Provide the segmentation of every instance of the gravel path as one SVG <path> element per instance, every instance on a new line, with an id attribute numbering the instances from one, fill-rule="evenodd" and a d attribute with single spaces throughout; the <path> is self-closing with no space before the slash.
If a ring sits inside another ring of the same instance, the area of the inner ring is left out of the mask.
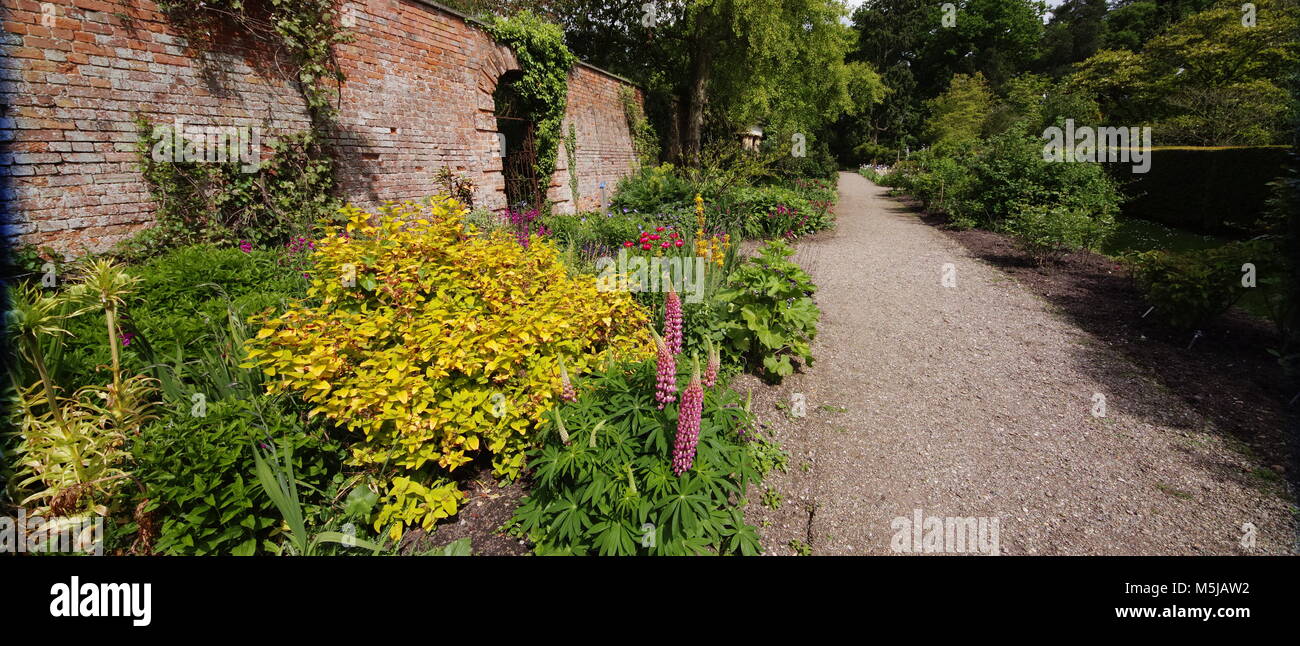
<path id="1" fill-rule="evenodd" d="M 814 276 L 823 317 L 814 348 L 815 366 L 771 388 L 746 375 L 734 382 L 739 391 L 753 390 L 756 410 L 791 456 L 787 473 L 774 473 L 768 481 L 783 500 L 772 510 L 760 491 L 751 492 L 749 513 L 771 554 L 789 554 L 806 546 L 815 554 L 893 554 L 894 519 L 914 516 L 996 518 L 1001 554 L 1292 554 L 1296 521 L 1280 484 L 1177 398 L 1057 314 L 1051 306 L 918 219 L 859 174 L 842 173 L 837 229 L 801 242 L 796 260 Z M 806 417 L 795 418 L 774 406 L 798 395 L 806 398 Z M 946 263 L 955 269 L 956 287 L 940 284 Z M 1254 548 L 1243 547 L 1244 526 L 1254 525 Z M 1093 416 L 1097 393 L 1105 397 L 1105 417 Z"/>

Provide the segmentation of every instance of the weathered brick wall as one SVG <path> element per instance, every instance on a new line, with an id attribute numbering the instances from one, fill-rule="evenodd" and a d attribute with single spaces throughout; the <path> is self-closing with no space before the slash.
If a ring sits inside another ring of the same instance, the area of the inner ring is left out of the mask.
<path id="1" fill-rule="evenodd" d="M 136 115 L 162 125 L 182 116 L 189 125 L 261 126 L 265 143 L 279 134 L 301 130 L 309 124 L 302 99 L 277 54 L 236 34 L 215 34 L 207 44 L 188 44 L 148 0 L 0 0 L 4 33 L 0 51 L 0 236 L 76 251 L 82 247 L 100 251 L 151 222 L 154 207 L 136 164 Z M 501 74 L 517 67 L 513 54 L 464 18 L 421 0 L 357 0 L 344 5 L 354 41 L 335 50 L 347 79 L 342 89 L 337 135 L 340 191 L 350 200 L 371 206 L 379 201 L 423 197 L 439 190 L 433 175 L 442 166 L 470 175 L 479 186 L 476 203 L 496 210 L 506 205 L 491 94 Z M 626 82 L 581 64 L 571 74 L 567 123 L 576 124 L 581 208 L 596 208 L 601 181 L 612 187 L 636 163 L 618 92 Z M 566 156 L 562 149 L 548 195 L 561 211 L 572 209 Z"/>
<path id="2" fill-rule="evenodd" d="M 576 160 L 580 202 L 577 210 L 594 210 L 600 207 L 600 184 L 606 184 L 606 196 L 611 195 L 619 179 L 635 168 L 637 161 L 620 94 L 622 84 L 611 82 L 610 77 L 590 68 L 577 65 L 569 80 L 568 103 L 564 128 L 567 135 L 570 122 L 575 125 Z M 559 203 L 558 209 L 565 210 L 571 208 L 567 154 L 561 146 L 555 177 L 548 197 Z M 636 89 L 636 101 L 643 102 L 645 97 Z"/>

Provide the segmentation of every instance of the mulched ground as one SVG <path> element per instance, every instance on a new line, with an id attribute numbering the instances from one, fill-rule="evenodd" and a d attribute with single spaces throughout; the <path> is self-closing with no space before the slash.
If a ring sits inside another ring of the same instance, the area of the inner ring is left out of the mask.
<path id="1" fill-rule="evenodd" d="M 1194 333 L 1176 331 L 1161 323 L 1154 311 L 1144 318 L 1149 306 L 1124 268 L 1110 258 L 1091 252 L 1072 253 L 1054 265 L 1037 266 L 1005 235 L 988 231 L 948 229 L 942 216 L 924 213 L 916 201 L 900 198 L 919 213 L 921 220 L 944 231 L 973 254 L 997 267 L 1057 307 L 1076 325 L 1091 333 L 1144 368 L 1198 412 L 1248 447 L 1279 473 L 1288 472 L 1294 485 L 1297 468 L 1286 435 L 1287 408 L 1300 387 L 1285 380 L 1279 363 L 1267 350 L 1278 346 L 1279 340 L 1272 324 L 1234 309 L 1205 329 L 1193 344 Z"/>
<path id="2" fill-rule="evenodd" d="M 502 529 L 512 516 L 520 501 L 528 493 L 527 476 L 510 483 L 494 479 L 489 461 L 481 460 L 465 466 L 466 472 L 459 480 L 459 487 L 468 494 L 457 515 L 438 524 L 431 534 L 417 528 L 407 533 L 403 540 L 402 552 L 408 554 L 417 554 L 445 546 L 461 538 L 470 538 L 472 553 L 476 556 L 518 556 L 531 554 L 531 550 L 525 542 L 505 533 Z"/>

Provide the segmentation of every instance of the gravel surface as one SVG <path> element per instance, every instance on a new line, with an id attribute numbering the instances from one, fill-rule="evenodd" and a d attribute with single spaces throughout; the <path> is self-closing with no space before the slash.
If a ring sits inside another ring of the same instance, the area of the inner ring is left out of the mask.
<path id="1" fill-rule="evenodd" d="M 822 318 L 814 348 L 815 366 L 771 388 L 746 375 L 732 383 L 739 391 L 753 390 L 755 410 L 791 456 L 787 473 L 773 473 L 767 481 L 782 497 L 778 510 L 764 504 L 762 491 L 751 491 L 748 519 L 759 527 L 769 554 L 792 554 L 807 546 L 813 554 L 892 554 L 900 517 L 910 522 L 919 508 L 922 517 L 996 518 L 1000 554 L 1289 554 L 1295 552 L 1295 508 L 1269 467 L 1237 452 L 1209 420 L 1001 271 L 971 256 L 963 247 L 900 209 L 898 203 L 858 174 L 843 173 L 836 230 L 801 241 L 796 261 L 814 276 Z M 776 407 L 799 394 L 807 400 L 805 417 L 794 417 Z M 947 262 L 955 268 L 956 287 L 943 287 L 940 278 Z M 1098 393 L 1105 398 L 1105 416 L 1094 416 Z M 957 548 L 951 539 L 938 549 Z"/>

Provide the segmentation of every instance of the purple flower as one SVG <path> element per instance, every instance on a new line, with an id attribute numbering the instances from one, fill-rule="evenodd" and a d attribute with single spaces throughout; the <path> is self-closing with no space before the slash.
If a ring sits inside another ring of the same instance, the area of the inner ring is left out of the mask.
<path id="1" fill-rule="evenodd" d="M 678 428 L 673 453 L 673 472 L 678 476 L 692 468 L 699 437 L 702 412 L 703 392 L 697 363 L 694 369 L 691 379 L 681 398 L 678 420 Z"/>
<path id="2" fill-rule="evenodd" d="M 681 353 L 682 343 L 682 304 L 675 290 L 670 284 L 665 307 L 664 335 L 665 343 L 669 352 L 675 355 Z"/>
<path id="3" fill-rule="evenodd" d="M 252 245 L 247 241 L 241 239 L 239 246 L 240 250 L 245 253 L 249 253 L 252 249 Z"/>
<path id="4" fill-rule="evenodd" d="M 135 335 L 129 332 L 125 332 L 120 334 L 120 338 L 124 347 L 129 346 L 131 341 Z"/>

